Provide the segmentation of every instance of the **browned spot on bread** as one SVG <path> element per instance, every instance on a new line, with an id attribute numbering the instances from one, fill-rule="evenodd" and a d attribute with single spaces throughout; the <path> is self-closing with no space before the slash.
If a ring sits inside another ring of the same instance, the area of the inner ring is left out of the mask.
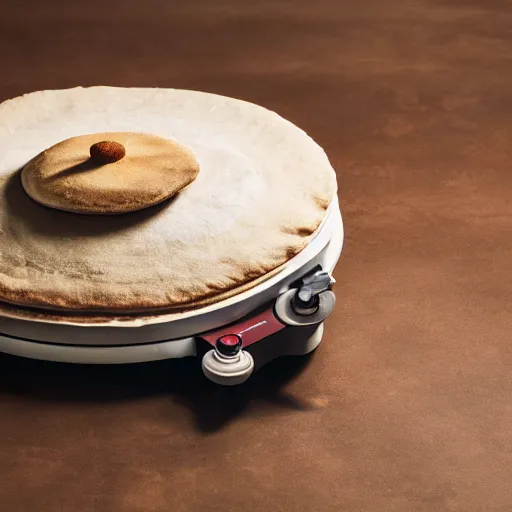
<path id="1" fill-rule="evenodd" d="M 295 247 L 291 246 L 290 246 L 286 248 L 285 251 L 286 258 L 290 259 L 295 255 L 297 251 Z"/>
<path id="2" fill-rule="evenodd" d="M 314 233 L 314 230 L 315 232 L 317 226 L 303 226 L 305 225 L 297 227 L 287 226 L 281 228 L 283 232 L 292 235 L 297 235 L 301 237 L 307 237 Z"/>
<path id="3" fill-rule="evenodd" d="M 265 270 L 257 268 L 253 269 L 249 268 L 245 268 L 247 269 L 244 269 L 244 277 L 249 280 L 256 279 L 258 278 L 265 273 Z"/>
<path id="4" fill-rule="evenodd" d="M 126 152 L 125 147 L 121 144 L 117 142 L 113 141 L 102 141 L 92 145 L 90 148 L 90 154 L 92 159 L 99 163 L 107 164 L 109 163 L 113 163 L 120 160 L 125 156 Z"/>
<path id="5" fill-rule="evenodd" d="M 314 202 L 321 208 L 325 210 L 327 210 L 328 207 L 330 203 L 330 197 L 328 200 L 328 198 L 316 195 L 313 197 Z"/>
<path id="6" fill-rule="evenodd" d="M 297 229 L 297 234 L 302 237 L 306 237 L 310 235 L 314 232 L 314 229 L 307 227 L 302 227 Z"/>

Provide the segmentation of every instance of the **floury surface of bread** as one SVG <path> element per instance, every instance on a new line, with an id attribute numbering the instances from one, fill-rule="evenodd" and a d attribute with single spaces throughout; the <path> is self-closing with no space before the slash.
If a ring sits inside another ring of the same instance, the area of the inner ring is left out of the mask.
<path id="1" fill-rule="evenodd" d="M 32 93 L 3 103 L 0 108 L 0 301 L 54 310 L 121 312 L 181 310 L 217 302 L 261 282 L 304 248 L 324 218 L 328 206 L 335 197 L 337 188 L 335 174 L 324 151 L 304 132 L 275 113 L 251 103 L 206 93 L 169 89 L 131 89 L 107 87 L 92 87 Z M 201 170 L 193 182 L 170 200 L 140 211 L 117 216 L 82 215 L 48 208 L 32 200 L 23 189 L 19 170 L 44 150 L 63 140 L 80 135 L 105 132 L 142 132 L 174 140 L 191 150 L 198 160 Z"/>
<path id="2" fill-rule="evenodd" d="M 22 181 L 25 191 L 35 200 L 44 205 L 67 211 L 94 214 L 111 214 L 131 212 L 157 204 L 173 196 L 194 180 L 199 172 L 199 164 L 190 150 L 171 140 L 143 133 L 125 132 L 110 132 L 84 135 L 67 139 L 45 150 L 29 162 L 22 170 Z M 126 152 L 118 161 L 105 163 L 91 157 L 91 146 L 106 141 L 119 143 Z"/>

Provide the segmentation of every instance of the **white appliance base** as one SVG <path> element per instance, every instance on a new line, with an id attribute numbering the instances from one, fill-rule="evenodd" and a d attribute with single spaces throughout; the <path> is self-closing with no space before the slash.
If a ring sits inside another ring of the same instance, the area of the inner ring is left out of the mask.
<path id="1" fill-rule="evenodd" d="M 0 352 L 26 358 L 57 362 L 81 364 L 124 364 L 137 363 L 193 356 L 197 355 L 196 345 L 197 341 L 193 338 L 138 345 L 120 346 L 82 346 L 42 343 L 4 336 L 0 336 Z M 322 323 L 318 325 L 306 327 L 288 327 L 279 332 L 251 345 L 245 349 L 254 358 L 254 369 L 256 370 L 272 360 L 282 356 L 304 355 L 315 350 L 321 342 L 324 328 Z"/>
<path id="2" fill-rule="evenodd" d="M 21 357 L 48 361 L 83 364 L 124 364 L 145 362 L 192 356 L 196 354 L 195 342 L 193 338 L 135 345 L 118 346 L 84 346 L 55 344 L 25 340 L 8 336 L 0 336 L 0 352 Z"/>

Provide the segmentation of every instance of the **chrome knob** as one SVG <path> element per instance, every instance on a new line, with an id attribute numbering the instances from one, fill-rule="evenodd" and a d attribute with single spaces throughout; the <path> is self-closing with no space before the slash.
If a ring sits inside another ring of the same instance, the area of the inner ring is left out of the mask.
<path id="1" fill-rule="evenodd" d="M 284 324 L 294 326 L 301 326 L 314 325 L 322 322 L 331 314 L 334 309 L 335 303 L 335 296 L 331 289 L 335 281 L 326 271 L 318 270 L 306 276 L 301 280 L 297 288 L 292 288 L 285 292 L 277 298 L 274 310 L 277 318 Z"/>
<path id="2" fill-rule="evenodd" d="M 327 272 L 320 270 L 303 278 L 301 286 L 298 289 L 292 301 L 292 305 L 297 314 L 310 315 L 316 312 L 319 306 L 319 295 L 331 289 L 335 281 Z"/>

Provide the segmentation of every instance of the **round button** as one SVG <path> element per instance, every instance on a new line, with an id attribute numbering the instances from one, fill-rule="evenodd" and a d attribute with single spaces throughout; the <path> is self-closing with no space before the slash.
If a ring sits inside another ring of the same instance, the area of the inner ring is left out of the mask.
<path id="1" fill-rule="evenodd" d="M 241 337 L 235 334 L 228 334 L 222 336 L 218 339 L 216 343 L 216 347 L 219 353 L 226 356 L 232 356 L 237 354 L 240 350 L 242 346 L 242 341 Z"/>

